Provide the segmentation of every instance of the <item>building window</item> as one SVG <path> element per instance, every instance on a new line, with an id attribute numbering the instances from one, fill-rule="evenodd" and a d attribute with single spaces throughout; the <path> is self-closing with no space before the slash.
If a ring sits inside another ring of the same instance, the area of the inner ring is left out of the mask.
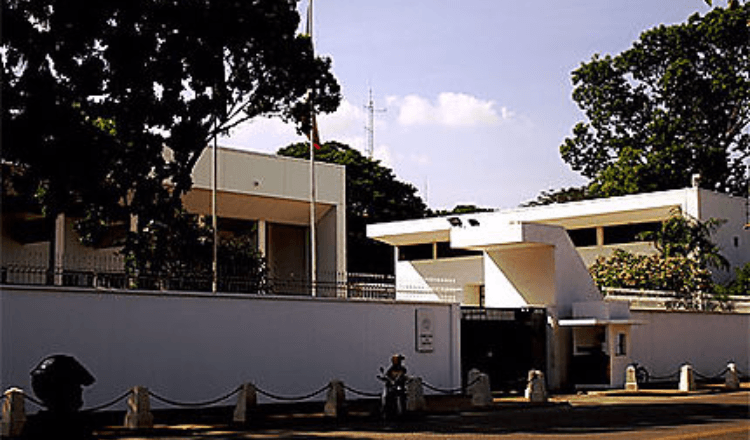
<path id="1" fill-rule="evenodd" d="M 650 222 L 646 223 L 639 223 L 604 227 L 604 244 L 606 245 L 630 243 L 643 241 L 638 235 L 644 232 L 658 230 L 661 226 L 661 222 Z"/>
<path id="2" fill-rule="evenodd" d="M 401 261 L 426 260 L 433 258 L 433 243 L 424 243 L 422 244 L 418 244 L 402 246 L 398 246 L 398 260 Z"/>
<path id="3" fill-rule="evenodd" d="M 571 240 L 576 247 L 582 247 L 593 246 L 597 245 L 597 239 L 596 228 L 583 228 L 579 229 L 574 229 L 566 230 Z"/>
<path id="4" fill-rule="evenodd" d="M 482 251 L 462 249 L 451 248 L 449 242 L 437 242 L 437 258 L 450 258 L 468 256 L 482 256 Z"/>
<path id="5" fill-rule="evenodd" d="M 616 356 L 625 356 L 626 354 L 626 334 L 622 333 L 618 333 L 617 338 L 616 352 Z"/>

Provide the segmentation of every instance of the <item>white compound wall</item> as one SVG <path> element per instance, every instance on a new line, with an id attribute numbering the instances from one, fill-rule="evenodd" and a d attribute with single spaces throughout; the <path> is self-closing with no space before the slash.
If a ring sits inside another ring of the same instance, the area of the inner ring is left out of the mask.
<path id="1" fill-rule="evenodd" d="M 258 388 L 282 396 L 300 396 L 325 386 L 331 379 L 339 379 L 354 389 L 370 392 L 379 391 L 381 384 L 375 378 L 379 366 L 386 366 L 392 353 L 404 353 L 409 372 L 438 388 L 460 387 L 459 308 L 457 304 L 380 301 L 350 301 L 334 299 L 182 294 L 121 293 L 79 289 L 58 289 L 0 286 L 0 374 L 3 390 L 15 385 L 30 392 L 29 373 L 45 355 L 60 353 L 73 355 L 97 378 L 96 383 L 84 391 L 85 407 L 92 407 L 109 401 L 136 385 L 141 385 L 168 399 L 184 402 L 206 401 L 223 395 L 245 382 L 253 382 Z M 432 352 L 416 352 L 416 310 L 425 311 L 432 319 Z"/>

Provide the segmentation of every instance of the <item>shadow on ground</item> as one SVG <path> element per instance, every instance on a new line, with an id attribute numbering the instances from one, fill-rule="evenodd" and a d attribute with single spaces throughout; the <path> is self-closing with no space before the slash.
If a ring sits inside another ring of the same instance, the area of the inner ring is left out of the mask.
<path id="1" fill-rule="evenodd" d="M 518 433 L 555 435 L 600 434 L 636 431 L 650 428 L 705 424 L 750 419 L 750 407 L 745 393 L 741 398 L 732 399 L 729 403 L 698 403 L 686 402 L 622 404 L 575 406 L 565 403 L 559 403 L 536 406 L 526 403 L 506 404 L 482 411 L 466 411 L 416 416 L 397 422 L 381 421 L 371 411 L 373 403 L 351 409 L 350 414 L 343 420 L 325 419 L 320 413 L 299 411 L 293 414 L 259 413 L 256 421 L 248 427 L 231 426 L 225 422 L 231 419 L 232 408 L 219 408 L 189 415 L 184 412 L 155 413 L 155 422 L 166 427 L 140 432 L 127 431 L 120 428 L 100 428 L 97 436 L 101 439 L 139 438 L 178 439 L 221 439 L 228 440 L 248 438 L 259 439 L 350 439 L 355 437 L 359 439 L 379 438 L 384 434 L 413 433 L 438 434 L 507 434 Z"/>

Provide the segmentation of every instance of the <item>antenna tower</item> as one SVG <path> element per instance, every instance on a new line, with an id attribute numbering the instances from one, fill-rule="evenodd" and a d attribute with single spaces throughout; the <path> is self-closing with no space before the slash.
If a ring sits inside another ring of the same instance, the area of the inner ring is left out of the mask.
<path id="1" fill-rule="evenodd" d="M 368 141 L 366 154 L 372 160 L 374 153 L 374 133 L 375 129 L 374 124 L 374 112 L 385 112 L 387 109 L 376 109 L 374 105 L 372 94 L 372 90 L 370 87 L 369 94 L 369 100 L 367 105 L 365 105 L 365 108 L 368 112 L 368 124 L 364 127 L 367 133 Z"/>

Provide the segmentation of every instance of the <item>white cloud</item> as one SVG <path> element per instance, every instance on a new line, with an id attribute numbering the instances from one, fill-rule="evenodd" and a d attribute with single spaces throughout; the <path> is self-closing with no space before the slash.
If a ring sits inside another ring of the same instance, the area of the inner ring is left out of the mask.
<path id="1" fill-rule="evenodd" d="M 451 127 L 464 127 L 493 126 L 498 124 L 503 120 L 512 118 L 513 113 L 504 107 L 497 109 L 495 101 L 482 100 L 470 95 L 459 93 L 442 92 L 434 103 L 427 99 L 416 95 L 408 95 L 402 98 L 394 97 L 389 97 L 388 102 L 399 107 L 398 122 L 403 125 L 441 125 Z"/>
<path id="2" fill-rule="evenodd" d="M 382 165 L 389 168 L 393 169 L 393 157 L 391 152 L 391 148 L 387 145 L 380 145 L 375 147 L 373 153 L 374 159 L 379 160 Z"/>
<path id="3" fill-rule="evenodd" d="M 428 155 L 423 153 L 419 153 L 419 154 L 414 153 L 409 156 L 410 161 L 418 165 L 422 166 L 429 165 L 431 161 L 429 156 Z"/>
<path id="4" fill-rule="evenodd" d="M 297 142 L 304 142 L 307 138 L 297 133 L 293 124 L 286 123 L 279 118 L 269 118 L 259 117 L 241 124 L 232 131 L 231 136 L 220 140 L 225 145 L 262 151 L 274 152 L 279 148 Z M 344 99 L 337 111 L 331 114 L 323 114 L 318 117 L 318 124 L 321 140 L 324 142 L 334 140 L 347 144 L 364 152 L 366 143 L 364 126 L 366 117 L 364 108 L 352 104 Z M 378 127 L 384 125 L 378 120 Z"/>
<path id="5" fill-rule="evenodd" d="M 365 113 L 363 108 L 353 105 L 348 101 L 344 100 L 335 113 L 321 115 L 318 119 L 321 136 L 326 139 L 331 137 L 326 135 L 329 133 L 336 136 L 350 136 L 355 132 L 360 134 L 364 131 Z"/>

